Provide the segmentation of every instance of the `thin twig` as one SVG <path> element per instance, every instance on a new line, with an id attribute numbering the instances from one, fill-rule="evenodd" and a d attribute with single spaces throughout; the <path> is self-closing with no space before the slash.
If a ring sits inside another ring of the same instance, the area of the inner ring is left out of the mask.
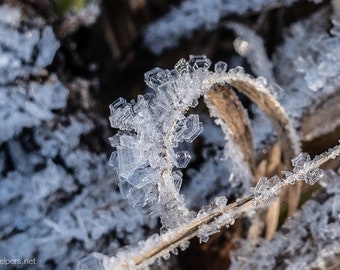
<path id="1" fill-rule="evenodd" d="M 159 243 L 148 250 L 142 250 L 144 249 L 142 242 L 139 247 L 140 254 L 119 262 L 120 268 L 123 269 L 129 269 L 132 262 L 135 268 L 140 269 L 155 262 L 159 258 L 178 246 L 185 241 L 189 240 L 198 235 L 199 229 L 203 224 L 209 225 L 216 221 L 217 218 L 226 213 L 232 213 L 233 218 L 237 218 L 243 214 L 255 208 L 255 198 L 253 194 L 233 203 L 222 207 L 215 206 L 209 213 L 202 216 L 198 216 L 182 226 L 182 228 L 168 231 L 168 232 L 161 235 L 160 234 Z M 317 157 L 302 170 L 295 173 L 290 176 L 295 179 L 307 172 L 318 168 L 329 160 L 334 159 L 340 155 L 340 144 Z M 289 181 L 281 181 L 281 187 L 289 185 Z M 228 223 L 223 225 L 229 225 Z"/>

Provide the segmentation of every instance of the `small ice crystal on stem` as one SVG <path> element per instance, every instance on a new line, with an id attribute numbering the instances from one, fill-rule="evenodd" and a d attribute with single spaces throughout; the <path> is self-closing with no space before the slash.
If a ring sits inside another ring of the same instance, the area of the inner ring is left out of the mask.
<path id="1" fill-rule="evenodd" d="M 215 72 L 218 73 L 225 73 L 227 70 L 227 63 L 226 63 L 222 61 L 218 61 L 218 63 L 217 61 L 214 67 Z"/>
<path id="2" fill-rule="evenodd" d="M 304 153 L 300 153 L 299 155 L 292 159 L 292 165 L 294 166 L 293 171 L 293 173 L 296 173 L 295 180 L 300 181 L 305 181 L 307 184 L 312 185 L 319 181 L 319 179 L 323 176 L 323 172 L 322 170 L 318 168 L 312 169 L 308 169 L 313 163 L 313 162 L 308 154 Z"/>
<path id="3" fill-rule="evenodd" d="M 254 192 L 255 200 L 256 204 L 268 205 L 271 198 L 272 197 L 279 194 L 281 189 L 281 180 L 278 176 L 274 176 L 270 178 L 265 177 L 261 177 L 258 182 L 254 190 Z"/>
<path id="4" fill-rule="evenodd" d="M 258 182 L 254 190 L 254 206 L 267 206 L 273 196 L 279 195 L 282 187 L 288 185 L 295 184 L 296 181 L 305 181 L 308 185 L 313 185 L 319 181 L 324 178 L 324 173 L 322 169 L 318 168 L 324 163 L 340 155 L 340 146 L 338 145 L 321 155 L 317 156 L 312 160 L 309 155 L 305 153 L 301 153 L 292 159 L 293 172 L 284 171 L 282 172 L 285 176 L 282 180 L 278 176 L 274 176 L 268 179 L 265 177 L 261 177 Z"/>

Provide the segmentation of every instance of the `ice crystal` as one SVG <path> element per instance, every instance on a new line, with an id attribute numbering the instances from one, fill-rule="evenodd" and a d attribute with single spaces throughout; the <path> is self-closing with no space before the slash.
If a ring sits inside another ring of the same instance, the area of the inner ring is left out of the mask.
<path id="1" fill-rule="evenodd" d="M 323 170 L 316 166 L 317 162 L 323 157 L 323 155 L 317 156 L 312 160 L 307 153 L 301 153 L 295 157 L 291 160 L 293 167 L 293 172 L 282 171 L 285 177 L 281 180 L 278 176 L 274 176 L 268 179 L 267 177 L 261 177 L 258 182 L 254 189 L 255 205 L 256 206 L 268 205 L 272 197 L 279 195 L 282 187 L 289 184 L 295 184 L 296 181 L 305 181 L 308 185 L 313 185 L 318 182 L 323 180 L 324 174 Z"/>
<path id="2" fill-rule="evenodd" d="M 178 191 L 181 185 L 181 177 L 177 174 L 174 181 L 174 174 L 164 174 L 165 171 L 174 169 L 172 163 L 178 168 L 185 168 L 191 159 L 190 154 L 184 150 L 176 150 L 178 144 L 185 141 L 190 143 L 204 130 L 197 114 L 184 115 L 189 106 L 195 107 L 202 92 L 200 85 L 211 63 L 207 56 L 190 56 L 189 61 L 182 59 L 176 64 L 174 70 L 164 70 L 160 68 L 155 68 L 145 73 L 145 82 L 155 92 L 138 96 L 137 100 L 129 103 L 124 99 L 120 98 L 110 105 L 110 120 L 111 126 L 122 130 L 110 138 L 111 145 L 117 149 L 112 153 L 109 164 L 116 169 L 120 178 L 120 186 L 124 197 L 131 199 L 133 205 L 145 206 L 154 201 L 149 198 L 158 192 L 157 185 L 162 176 L 169 175 L 166 181 L 170 181 Z M 198 83 L 193 83 L 190 79 L 199 73 L 203 75 Z"/>
<path id="3" fill-rule="evenodd" d="M 270 178 L 265 177 L 261 177 L 258 182 L 254 190 L 255 201 L 258 203 L 259 202 L 263 203 L 268 204 L 270 199 L 274 196 L 279 194 L 281 190 L 281 180 L 278 176 L 274 176 Z"/>
<path id="4" fill-rule="evenodd" d="M 273 66 L 266 53 L 263 39 L 258 35 L 251 29 L 247 27 L 240 24 L 235 23 L 231 23 L 226 25 L 237 33 L 237 37 L 234 42 L 235 49 L 241 56 L 245 57 L 251 66 L 253 71 L 257 75 L 265 76 L 256 78 L 259 80 L 261 79 L 263 84 L 266 85 L 266 79 L 270 80 L 272 82 L 276 82 L 273 74 L 272 67 Z"/>
<path id="5" fill-rule="evenodd" d="M 5 15 L 0 17 L 0 56 L 0 83 L 2 84 L 11 82 L 18 77 L 26 77 L 30 74 L 35 74 L 39 73 L 41 69 L 50 64 L 54 56 L 56 51 L 59 47 L 59 44 L 55 38 L 51 27 L 42 24 L 40 20 L 25 19 L 22 15 L 20 9 L 13 8 L 5 5 L 0 6 L 0 13 Z M 34 57 L 36 53 L 38 57 Z"/>
<path id="6" fill-rule="evenodd" d="M 217 73 L 225 73 L 227 70 L 227 63 L 226 63 L 222 61 L 219 61 L 215 63 L 214 70 Z"/>
<path id="7" fill-rule="evenodd" d="M 68 264 L 87 254 L 83 248 L 68 246 L 72 241 L 82 241 L 86 250 L 93 250 L 102 237 L 113 231 L 117 231 L 116 237 L 127 243 L 132 243 L 139 240 L 143 237 L 143 233 L 136 229 L 140 226 L 152 227 L 156 225 L 156 220 L 154 216 L 145 217 L 137 210 L 121 203 L 121 197 L 119 193 L 112 190 L 112 186 L 116 184 L 117 180 L 115 176 L 107 166 L 106 155 L 97 155 L 79 146 L 80 137 L 94 127 L 88 118 L 77 116 L 78 122 L 74 118 L 68 119 L 69 125 L 56 126 L 56 131 L 47 126 L 36 127 L 33 133 L 38 149 L 28 154 L 17 139 L 11 139 L 9 152 L 16 165 L 15 171 L 9 172 L 5 178 L 1 179 L 0 200 L 0 222 L 1 230 L 0 255 L 8 257 L 32 257 L 39 252 L 38 267 L 45 268 L 47 261 L 53 260 L 58 261 L 58 269 L 66 269 Z M 71 199 L 65 204 L 60 204 L 59 200 L 60 196 Z M 115 250 L 119 244 L 114 239 L 110 247 Z M 54 160 L 57 154 L 63 164 L 56 164 Z M 39 171 L 31 170 L 37 166 L 42 167 Z M 79 186 L 87 186 L 81 191 Z M 77 142 L 72 143 L 70 136 Z M 25 231 L 25 233 L 16 233 L 16 231 Z M 53 207 L 58 203 L 58 208 Z M 76 191 L 77 195 L 73 196 Z"/>
<path id="8" fill-rule="evenodd" d="M 188 215 L 189 211 L 179 193 L 182 182 L 181 176 L 176 172 L 175 168 L 186 168 L 192 155 L 186 150 L 181 149 L 180 143 L 185 142 L 191 143 L 203 130 L 203 125 L 199 120 L 199 116 L 195 114 L 186 115 L 188 108 L 196 106 L 200 96 L 206 94 L 214 84 L 231 83 L 235 80 L 241 80 L 248 83 L 270 98 L 275 99 L 272 94 L 270 85 L 263 76 L 256 79 L 245 73 L 244 68 L 238 67 L 226 71 L 227 65 L 223 62 L 218 62 L 215 66 L 215 72 L 208 71 L 212 62 L 205 56 L 190 56 L 189 60 L 180 59 L 173 70 L 164 70 L 160 68 L 155 68 L 145 73 L 145 82 L 152 89 L 151 93 L 138 96 L 136 101 L 127 102 L 124 98 L 119 98 L 110 105 L 110 122 L 112 127 L 119 129 L 117 133 L 109 139 L 115 150 L 111 155 L 109 163 L 118 173 L 120 190 L 124 198 L 129 199 L 134 206 L 156 206 L 155 201 L 160 208 L 163 225 L 172 227 L 176 226 L 176 222 L 180 222 L 178 217 Z M 237 186 L 242 182 L 242 189 L 250 186 L 251 173 L 237 145 L 233 143 L 229 127 L 221 120 L 219 113 L 207 97 L 205 101 L 212 117 L 216 117 L 215 122 L 222 127 L 226 143 L 223 151 L 218 151 L 224 167 L 230 176 L 231 181 L 226 180 L 226 185 Z M 276 177 L 259 182 L 255 191 L 259 200 L 266 201 L 280 192 L 281 184 Z M 297 135 L 290 129 L 292 143 L 296 153 L 299 148 Z M 320 171 L 309 172 L 310 183 L 314 182 Z M 196 193 L 191 191 L 188 197 L 189 203 Z M 214 175 L 221 170 L 212 169 Z M 190 186 L 197 185 L 195 178 Z M 211 159 L 208 166 L 215 164 Z M 208 192 L 207 188 L 203 193 Z"/>
<path id="9" fill-rule="evenodd" d="M 79 261 L 78 261 L 77 265 L 77 269 L 80 270 L 104 270 L 103 264 L 102 262 L 104 255 L 97 253 L 92 253 L 92 254 L 85 257 Z"/>
<path id="10" fill-rule="evenodd" d="M 277 81 L 287 93 L 282 102 L 289 114 L 299 118 L 312 107 L 313 102 L 324 95 L 333 93 L 339 86 L 339 82 L 338 77 L 340 73 L 339 65 L 336 64 L 339 62 L 339 55 L 337 52 L 340 45 L 340 40 L 339 36 L 333 36 L 329 34 L 329 15 L 328 10 L 322 9 L 303 21 L 297 22 L 290 27 L 288 32 L 285 36 L 285 41 L 281 47 L 279 47 L 274 57 L 273 63 L 275 63 L 274 68 L 277 72 Z M 324 133 L 332 127 L 324 127 Z M 310 139 L 315 135 L 311 134 L 308 139 Z"/>
<path id="11" fill-rule="evenodd" d="M 182 37 L 191 37 L 194 31 L 201 29 L 210 30 L 217 27 L 220 20 L 224 17 L 236 14 L 241 15 L 250 12 L 258 12 L 265 8 L 268 9 L 280 6 L 288 6 L 295 2 L 295 0 L 261 0 L 245 1 L 207 0 L 201 0 L 199 1 L 187 0 L 182 2 L 180 6 L 173 9 L 167 14 L 148 27 L 145 32 L 145 43 L 150 50 L 156 54 L 159 54 L 166 49 L 176 46 Z"/>
<path id="12" fill-rule="evenodd" d="M 319 181 L 322 177 L 323 176 L 323 172 L 320 168 L 316 168 L 311 170 L 306 170 L 304 169 L 313 164 L 309 155 L 305 153 L 300 153 L 299 155 L 292 159 L 292 164 L 294 168 L 292 172 L 296 174 L 295 180 L 300 181 L 304 181 L 308 184 L 312 185 Z M 291 178 L 290 180 L 289 178 L 288 182 L 292 182 Z"/>
<path id="13" fill-rule="evenodd" d="M 229 227 L 231 225 L 235 222 L 234 218 L 234 214 L 232 210 L 226 211 L 228 212 L 223 212 L 223 208 L 226 206 L 228 199 L 224 196 L 220 196 L 215 198 L 213 202 L 208 205 L 204 206 L 197 214 L 197 218 L 205 218 L 214 211 L 219 210 L 222 214 L 217 217 L 214 221 L 209 224 L 205 224 L 200 225 L 197 232 L 197 236 L 200 241 L 200 243 L 209 241 L 209 236 L 216 233 L 220 231 L 223 226 Z"/>
<path id="14" fill-rule="evenodd" d="M 145 234 L 139 228 L 143 226 L 149 230 L 156 226 L 157 222 L 155 215 L 146 216 L 121 201 L 120 192 L 111 189 L 119 182 L 116 176 L 108 167 L 106 155 L 92 152 L 88 146 L 81 142 L 81 138 L 93 129 L 100 121 L 98 115 L 91 120 L 80 107 L 76 113 L 66 109 L 69 90 L 60 81 L 54 73 L 50 73 L 46 68 L 52 61 L 59 46 L 51 27 L 39 16 L 30 17 L 31 11 L 23 13 L 19 7 L 12 7 L 2 4 L 0 8 L 0 133 L 0 254 L 2 258 L 37 258 L 33 269 L 49 269 L 52 264 L 54 269 L 58 270 L 75 268 L 76 261 L 86 255 L 89 250 L 94 250 L 104 238 L 111 237 L 110 244 L 106 245 L 106 250 L 111 253 L 123 243 L 129 244 L 139 241 Z M 26 6 L 25 2 L 17 6 Z M 59 115 L 58 110 L 65 110 Z M 13 265 L 7 269 L 14 269 Z"/>
<path id="15" fill-rule="evenodd" d="M 53 74 L 44 82 L 28 82 L 23 81 L 20 85 L 13 82 L 17 79 L 26 78 L 32 75 L 38 75 L 41 70 L 51 63 L 58 48 L 59 44 L 55 37 L 51 27 L 43 23 L 43 21 L 26 17 L 22 14 L 20 9 L 2 5 L 0 8 L 0 13 L 5 15 L 0 16 L 0 116 L 1 123 L 0 126 L 0 143 L 5 141 L 20 133 L 24 127 L 30 127 L 39 125 L 44 120 L 49 120 L 53 118 L 53 110 L 65 108 L 68 91 Z"/>

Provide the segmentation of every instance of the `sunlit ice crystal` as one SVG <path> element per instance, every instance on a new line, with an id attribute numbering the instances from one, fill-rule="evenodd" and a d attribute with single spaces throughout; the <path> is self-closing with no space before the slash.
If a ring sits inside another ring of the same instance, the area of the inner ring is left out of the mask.
<path id="1" fill-rule="evenodd" d="M 209 228 L 207 224 L 203 224 L 199 227 L 197 235 L 199 239 L 200 243 L 206 243 L 209 239 Z"/>
<path id="2" fill-rule="evenodd" d="M 293 166 L 298 169 L 303 168 L 307 163 L 308 162 L 312 161 L 311 160 L 310 156 L 306 153 L 301 153 L 299 154 L 291 160 Z"/>
<path id="3" fill-rule="evenodd" d="M 120 136 L 124 133 L 120 131 L 118 131 L 118 133 L 110 137 L 109 136 L 109 141 L 112 147 L 116 147 L 120 145 Z"/>
<path id="4" fill-rule="evenodd" d="M 182 177 L 183 175 L 181 171 L 177 170 L 175 171 L 173 171 L 172 174 L 174 185 L 177 191 L 179 191 L 181 187 L 182 183 Z"/>
<path id="5" fill-rule="evenodd" d="M 158 86 L 170 80 L 171 78 L 171 76 L 169 72 L 160 68 L 157 67 L 145 73 L 144 76 L 145 83 L 151 88 L 156 90 Z"/>
<path id="6" fill-rule="evenodd" d="M 293 172 L 296 173 L 295 179 L 299 181 L 308 181 L 307 178 L 306 172 L 304 172 L 304 168 L 311 164 L 311 160 L 310 156 L 306 153 L 300 153 L 300 154 L 293 158 L 292 161 L 293 168 Z"/>
<path id="7" fill-rule="evenodd" d="M 208 70 L 211 65 L 211 61 L 204 55 L 190 55 L 188 63 L 195 71 L 196 69 L 205 70 L 203 71 Z"/>
<path id="8" fill-rule="evenodd" d="M 118 183 L 119 189 L 123 198 L 126 199 L 129 192 L 133 187 L 132 185 L 127 182 L 125 178 L 121 177 L 119 177 L 119 181 Z"/>
<path id="9" fill-rule="evenodd" d="M 218 226 L 221 227 L 224 225 L 227 228 L 229 228 L 229 226 L 234 224 L 235 222 L 235 217 L 232 211 L 229 211 L 218 217 L 216 221 Z"/>
<path id="10" fill-rule="evenodd" d="M 119 97 L 121 98 L 116 99 L 114 102 L 109 105 L 109 107 L 111 114 L 114 114 L 116 110 L 116 109 L 120 108 L 124 108 L 127 104 L 127 101 L 123 98 Z"/>
<path id="11" fill-rule="evenodd" d="M 186 250 L 189 246 L 190 244 L 190 242 L 188 241 L 184 241 L 180 243 L 179 246 L 182 251 Z"/>
<path id="12" fill-rule="evenodd" d="M 287 184 L 295 184 L 296 180 L 293 173 L 289 171 L 281 171 L 284 176 L 283 181 Z"/>
<path id="13" fill-rule="evenodd" d="M 133 206 L 144 206 L 145 204 L 145 194 L 143 189 L 139 189 L 131 188 L 128 193 L 127 196 L 127 197 L 131 202 Z"/>
<path id="14" fill-rule="evenodd" d="M 265 177 L 261 177 L 258 182 L 254 190 L 255 202 L 256 204 L 260 205 L 263 203 L 267 203 L 268 198 L 269 200 L 269 195 L 267 191 L 267 189 L 265 183 L 264 183 L 267 178 Z"/>
<path id="15" fill-rule="evenodd" d="M 279 177 L 275 176 L 274 176 L 270 178 L 265 177 L 261 177 L 258 182 L 254 190 L 255 202 L 257 204 L 268 204 L 269 200 L 273 195 L 277 195 L 280 193 L 281 187 L 281 181 Z"/>
<path id="16" fill-rule="evenodd" d="M 281 179 L 277 176 L 276 175 L 272 177 L 268 179 L 267 179 L 266 183 L 268 188 L 270 191 L 271 195 L 279 195 L 281 190 Z"/>
<path id="17" fill-rule="evenodd" d="M 109 161 L 109 165 L 115 170 L 119 169 L 118 168 L 118 165 L 117 152 L 115 151 L 114 150 L 111 154 Z"/>
<path id="18" fill-rule="evenodd" d="M 203 129 L 203 125 L 202 123 L 197 121 L 192 121 L 192 122 L 187 121 L 187 125 L 188 127 L 187 131 L 185 135 L 185 140 L 189 143 L 193 142 L 199 135 L 200 134 L 202 133 Z"/>
<path id="19" fill-rule="evenodd" d="M 164 94 L 170 103 L 171 104 L 172 104 L 176 107 L 179 105 L 180 101 L 180 100 L 176 92 L 177 88 L 177 86 L 174 81 L 168 81 L 164 83 L 160 85 L 159 85 L 157 89 L 163 93 L 165 93 Z"/>
<path id="20" fill-rule="evenodd" d="M 139 206 L 143 207 L 147 205 L 149 205 L 153 203 L 157 200 L 157 189 L 156 185 L 152 184 L 153 183 L 147 184 L 139 188 L 137 188 L 133 186 L 129 183 L 124 178 L 120 177 L 119 180 L 119 185 L 120 191 L 123 197 L 129 200 L 133 206 Z"/>
<path id="21" fill-rule="evenodd" d="M 150 109 L 152 113 L 153 117 L 155 117 L 155 121 L 158 126 L 161 126 L 164 119 L 164 118 L 168 116 L 168 113 L 173 111 L 171 104 L 170 105 L 169 101 L 163 93 L 159 94 L 150 102 Z"/>
<path id="22" fill-rule="evenodd" d="M 184 140 L 190 143 L 195 139 L 197 138 L 199 134 L 203 131 L 203 125 L 199 120 L 199 116 L 195 114 L 191 114 L 185 119 L 177 124 L 175 132 L 174 137 L 178 142 L 184 141 Z"/>
<path id="23" fill-rule="evenodd" d="M 185 78 L 178 82 L 179 87 L 178 87 L 176 92 L 182 104 L 183 104 L 188 107 L 195 107 L 198 103 L 197 101 L 199 97 L 203 94 L 200 83 L 196 80 L 194 80 L 190 78 L 189 79 Z M 192 75 L 195 76 L 195 75 L 196 74 Z"/>
<path id="24" fill-rule="evenodd" d="M 180 120 L 185 119 L 185 117 L 180 111 L 172 110 L 171 113 L 171 117 L 169 114 L 169 117 L 165 117 L 162 124 L 162 130 L 164 133 L 168 133 L 174 126 L 176 122 L 176 121 Z M 176 142 L 171 138 L 170 139 L 172 144 L 175 148 L 177 146 Z"/>
<path id="25" fill-rule="evenodd" d="M 149 157 L 149 163 L 152 168 L 161 168 L 165 166 L 166 165 L 166 161 L 162 153 L 162 152 L 157 149 L 155 150 L 153 150 L 151 155 Z"/>
<path id="26" fill-rule="evenodd" d="M 150 167 L 143 167 L 136 170 L 135 170 L 133 174 L 125 180 L 128 182 L 133 186 L 137 188 L 140 188 L 148 184 L 152 183 L 156 183 L 160 177 L 160 174 L 156 171 Z"/>
<path id="27" fill-rule="evenodd" d="M 169 252 L 165 252 L 162 254 L 162 258 L 165 260 L 169 260 L 171 256 Z"/>
<path id="28" fill-rule="evenodd" d="M 139 150 L 127 148 L 125 147 L 117 147 L 118 172 L 120 176 L 122 176 L 126 178 L 133 174 L 134 171 L 138 168 L 146 163 L 146 161 L 143 156 L 140 152 Z"/>
<path id="29" fill-rule="evenodd" d="M 171 251 L 174 255 L 178 255 L 178 249 L 176 248 L 172 249 Z"/>
<path id="30" fill-rule="evenodd" d="M 117 172 L 119 176 L 119 186 L 124 197 L 130 199 L 134 205 L 144 205 L 151 200 L 151 195 L 146 198 L 143 194 L 149 193 L 154 195 L 157 191 L 149 191 L 150 186 L 157 186 L 159 179 L 165 177 L 161 172 L 168 166 L 175 166 L 179 168 L 185 168 L 190 160 L 190 154 L 186 151 L 180 151 L 176 153 L 174 149 L 182 141 L 192 142 L 203 130 L 203 125 L 196 114 L 185 117 L 184 114 L 189 106 L 196 107 L 199 96 L 203 94 L 202 85 L 202 80 L 199 75 L 204 76 L 209 73 L 199 72 L 208 70 L 211 64 L 210 60 L 204 56 L 191 56 L 189 62 L 183 59 L 176 64 L 175 69 L 170 71 L 156 68 L 145 73 L 145 83 L 155 91 L 148 95 L 138 96 L 136 100 L 129 103 L 123 98 L 118 99 L 110 105 L 110 121 L 112 126 L 120 129 L 117 134 L 110 138 L 110 144 L 117 149 L 112 153 L 109 163 Z M 170 189 L 174 188 L 179 192 L 182 182 L 182 175 L 179 171 L 175 171 L 169 175 L 167 181 L 172 184 Z"/>
<path id="31" fill-rule="evenodd" d="M 323 177 L 324 173 L 322 169 L 316 168 L 317 169 L 309 170 L 306 174 L 306 180 L 305 178 L 306 183 L 310 185 L 314 185 L 317 182 Z"/>
<path id="32" fill-rule="evenodd" d="M 214 200 L 214 204 L 219 207 L 223 207 L 226 206 L 226 205 L 228 201 L 228 199 L 224 196 L 218 196 L 220 197 L 216 197 Z"/>
<path id="33" fill-rule="evenodd" d="M 209 240 L 209 236 L 218 232 L 219 232 L 219 227 L 214 221 L 214 223 L 207 225 L 209 224 L 203 224 L 200 226 L 199 227 L 197 235 L 200 241 L 200 243 L 205 242 L 206 242 Z"/>
<path id="34" fill-rule="evenodd" d="M 215 63 L 214 68 L 215 73 L 225 73 L 227 70 L 227 63 L 226 63 L 222 61 L 219 61 Z"/>
<path id="35" fill-rule="evenodd" d="M 118 128 L 122 130 L 131 130 L 131 126 L 133 122 L 133 112 L 131 104 L 125 104 L 124 99 L 116 102 L 110 105 L 110 108 L 111 114 L 109 118 L 111 126 L 115 128 Z"/>
<path id="36" fill-rule="evenodd" d="M 151 112 L 150 109 L 150 105 L 154 99 L 155 95 L 154 93 L 147 93 L 144 95 L 138 95 L 136 104 L 133 106 L 133 110 L 136 114 L 136 119 L 137 117 L 136 123 L 139 123 L 141 127 L 141 125 L 145 126 L 146 124 L 150 126 L 150 120 L 152 120 Z M 142 131 L 144 128 L 143 126 Z M 135 129 L 138 130 L 138 128 Z"/>
<path id="37" fill-rule="evenodd" d="M 175 163 L 177 168 L 186 168 L 190 161 L 191 157 L 188 151 L 180 151 L 176 153 L 176 159 Z"/>
<path id="38" fill-rule="evenodd" d="M 132 148 L 136 146 L 138 142 L 137 140 L 137 136 L 134 134 L 129 134 L 131 135 L 126 134 L 122 134 L 119 138 L 120 145 L 130 148 Z"/>
<path id="39" fill-rule="evenodd" d="M 263 87 L 266 87 L 268 83 L 267 79 L 265 77 L 259 76 L 256 78 L 256 82 Z"/>
<path id="40" fill-rule="evenodd" d="M 178 73 L 178 74 L 182 75 L 190 72 L 190 67 L 187 61 L 183 58 L 181 58 L 176 64 L 174 68 L 175 68 L 175 69 Z"/>

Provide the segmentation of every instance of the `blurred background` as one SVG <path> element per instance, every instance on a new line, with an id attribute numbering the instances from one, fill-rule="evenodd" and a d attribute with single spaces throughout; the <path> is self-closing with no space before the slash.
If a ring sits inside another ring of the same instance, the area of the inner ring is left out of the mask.
<path id="1" fill-rule="evenodd" d="M 120 96 L 129 100 L 145 92 L 144 73 L 155 67 L 171 69 L 180 58 L 186 58 L 190 55 L 207 55 L 213 63 L 220 60 L 228 63 L 228 68 L 243 66 L 246 72 L 255 75 L 266 75 L 269 81 L 277 83 L 291 94 L 308 89 L 294 100 L 309 100 L 306 106 L 291 114 L 300 122 L 299 131 L 311 136 L 303 141 L 303 149 L 312 154 L 320 153 L 337 142 L 339 138 L 339 70 L 328 70 L 326 75 L 316 68 L 315 74 L 326 77 L 321 83 L 305 71 L 326 59 L 338 63 L 338 56 L 334 56 L 338 47 L 336 29 L 331 22 L 336 13 L 337 1 L 251 1 L 111 0 L 93 1 L 87 0 L 1 0 L 0 5 L 0 225 L 0 257 L 9 259 L 34 258 L 37 263 L 33 265 L 0 265 L 0 269 L 74 269 L 82 258 L 95 251 L 113 256 L 119 248 L 129 244 L 134 244 L 159 230 L 160 223 L 156 214 L 144 215 L 143 210 L 131 207 L 120 195 L 115 172 L 107 165 L 112 149 L 107 139 L 116 132 L 109 127 L 109 105 Z M 227 194 L 231 202 L 246 192 L 249 184 L 239 183 L 231 185 L 233 172 L 223 165 L 218 165 L 215 159 L 205 166 L 206 158 L 219 153 L 224 146 L 224 136 L 208 117 L 204 106 L 199 105 L 196 111 L 201 113 L 208 132 L 192 147 L 193 165 L 183 173 L 190 180 L 182 186 L 192 208 L 197 209 L 219 194 Z M 239 237 L 245 238 L 251 223 L 246 219 L 239 219 L 233 227 L 213 236 L 207 244 L 199 245 L 197 240 L 193 240 L 188 250 L 154 268 L 159 269 L 227 269 L 230 265 L 230 250 L 241 245 L 232 241 Z M 237 93 L 256 129 L 264 128 L 256 141 L 257 164 L 264 159 L 276 138 L 276 134 L 266 119 L 244 94 Z M 212 174 L 205 184 L 204 191 L 190 189 L 202 176 L 201 167 Z M 314 112 L 314 108 L 327 111 L 322 115 L 327 122 L 319 119 L 300 124 Z M 312 96 L 314 85 L 334 87 L 319 96 Z M 334 38 L 326 45 L 314 44 L 312 40 L 318 40 L 319 36 Z M 307 38 L 311 38 L 305 49 L 307 55 L 298 60 Z M 318 51 L 331 52 L 331 56 L 320 55 Z M 324 132 L 314 131 L 316 122 Z M 306 201 L 314 190 L 307 190 Z M 101 269 L 99 265 L 94 265 L 92 269 Z"/>

